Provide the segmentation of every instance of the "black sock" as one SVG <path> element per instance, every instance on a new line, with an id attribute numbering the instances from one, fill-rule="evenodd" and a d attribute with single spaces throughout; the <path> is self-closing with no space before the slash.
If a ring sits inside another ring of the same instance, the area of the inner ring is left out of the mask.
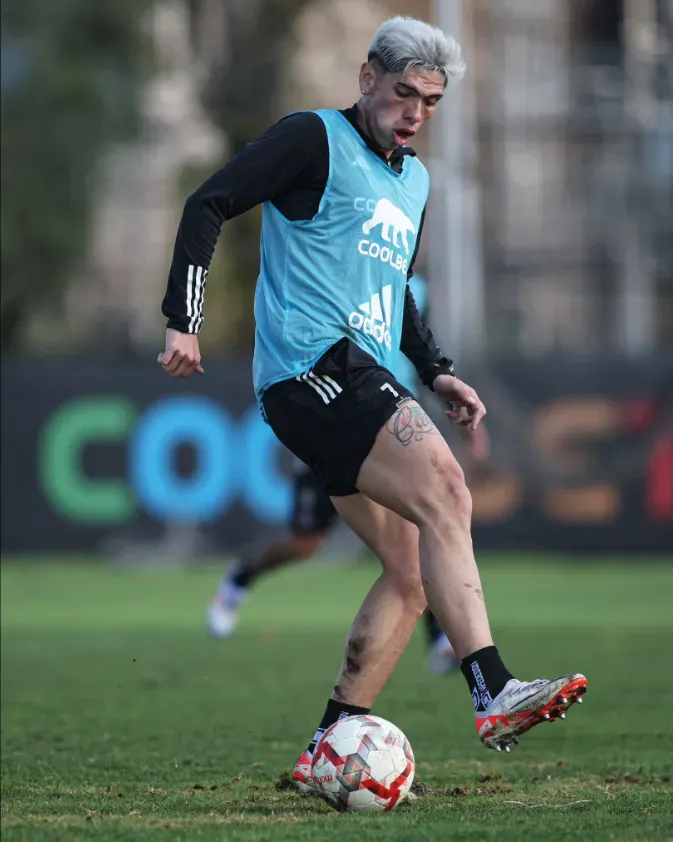
<path id="1" fill-rule="evenodd" d="M 327 704 L 325 712 L 318 728 L 312 740 L 307 749 L 310 754 L 313 754 L 315 747 L 325 731 L 336 722 L 349 716 L 358 715 L 365 715 L 370 712 L 370 708 L 361 707 L 350 705 L 330 699 Z"/>
<path id="2" fill-rule="evenodd" d="M 243 589 L 248 588 L 257 574 L 254 568 L 243 562 L 234 567 L 229 576 L 229 581 L 236 586 Z"/>
<path id="3" fill-rule="evenodd" d="M 495 697 L 499 694 L 509 680 L 514 677 L 506 668 L 495 646 L 490 646 L 479 650 L 463 659 L 460 668 L 467 681 L 474 703 L 475 711 L 484 711 Z"/>
<path id="4" fill-rule="evenodd" d="M 444 634 L 437 620 L 432 612 L 428 608 L 425 613 L 426 632 L 428 639 L 428 646 L 429 648 Z"/>

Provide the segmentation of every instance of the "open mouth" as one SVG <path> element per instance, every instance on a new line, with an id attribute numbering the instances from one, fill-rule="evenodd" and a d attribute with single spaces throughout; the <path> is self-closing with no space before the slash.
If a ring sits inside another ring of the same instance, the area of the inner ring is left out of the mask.
<path id="1" fill-rule="evenodd" d="M 407 129 L 394 129 L 394 135 L 399 145 L 404 145 L 415 135 L 415 131 Z"/>

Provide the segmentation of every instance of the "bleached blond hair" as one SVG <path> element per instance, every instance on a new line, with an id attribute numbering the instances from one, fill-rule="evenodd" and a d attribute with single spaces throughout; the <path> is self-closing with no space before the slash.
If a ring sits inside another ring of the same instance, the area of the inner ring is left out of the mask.
<path id="1" fill-rule="evenodd" d="M 403 74 L 414 67 L 441 73 L 446 83 L 463 78 L 466 66 L 462 58 L 460 45 L 452 36 L 445 34 L 442 30 L 427 23 L 409 16 L 396 16 L 384 22 L 375 33 L 369 48 L 368 60 L 379 65 L 386 73 Z"/>

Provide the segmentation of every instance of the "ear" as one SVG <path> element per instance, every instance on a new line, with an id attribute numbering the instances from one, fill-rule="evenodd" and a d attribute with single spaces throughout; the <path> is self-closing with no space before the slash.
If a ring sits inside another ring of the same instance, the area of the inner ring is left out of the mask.
<path id="1" fill-rule="evenodd" d="M 372 91 L 376 83 L 376 73 L 374 67 L 368 62 L 366 62 L 361 65 L 359 76 L 359 86 L 362 93 L 366 95 Z"/>

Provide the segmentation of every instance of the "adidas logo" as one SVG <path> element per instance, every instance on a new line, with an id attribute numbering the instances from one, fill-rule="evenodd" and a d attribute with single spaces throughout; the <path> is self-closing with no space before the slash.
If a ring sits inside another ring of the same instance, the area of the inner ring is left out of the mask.
<path id="1" fill-rule="evenodd" d="M 359 305 L 359 312 L 353 311 L 349 317 L 349 326 L 355 330 L 361 331 L 366 335 L 371 336 L 380 344 L 384 344 L 389 351 L 392 347 L 391 335 L 389 328 L 392 321 L 392 285 L 388 284 L 382 288 L 381 293 L 375 293 L 370 300 Z"/>

